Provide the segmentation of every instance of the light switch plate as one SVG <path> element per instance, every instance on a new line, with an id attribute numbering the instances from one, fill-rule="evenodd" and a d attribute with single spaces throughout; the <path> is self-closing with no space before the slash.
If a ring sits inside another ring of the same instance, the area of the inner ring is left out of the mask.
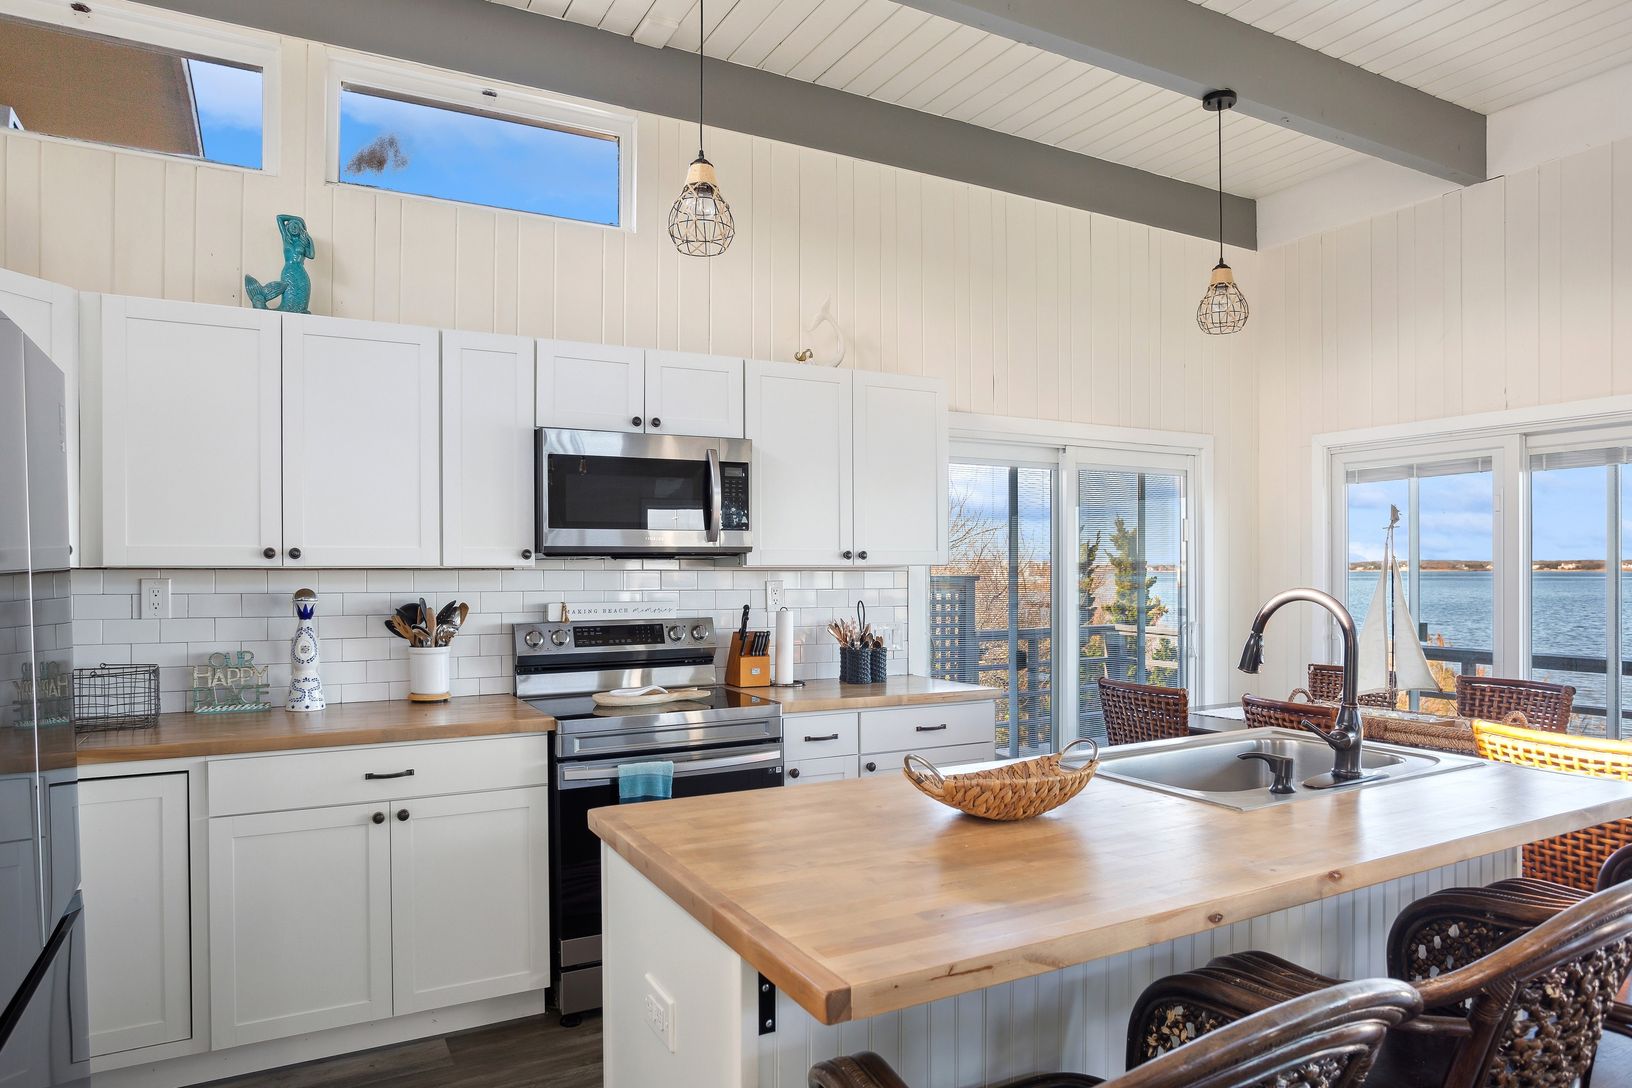
<path id="1" fill-rule="evenodd" d="M 140 579 L 139 584 L 139 593 L 138 598 L 140 619 L 163 619 L 171 617 L 171 579 Z"/>

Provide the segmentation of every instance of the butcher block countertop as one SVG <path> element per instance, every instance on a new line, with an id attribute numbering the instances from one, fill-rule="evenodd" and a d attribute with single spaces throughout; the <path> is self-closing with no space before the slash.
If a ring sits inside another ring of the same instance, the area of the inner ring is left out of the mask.
<path id="1" fill-rule="evenodd" d="M 1034 820 L 1000 824 L 963 816 L 918 793 L 901 775 L 602 808 L 590 812 L 590 829 L 670 898 L 824 1024 L 874 1016 L 1146 946 L 1632 814 L 1632 784 L 1486 763 L 1474 768 L 1239 812 L 1099 778 L 1069 804 Z"/>
<path id="2" fill-rule="evenodd" d="M 997 699 L 1002 693 L 998 689 L 913 675 L 894 675 L 882 684 L 853 685 L 840 683 L 837 679 L 815 679 L 806 681 L 802 687 L 742 689 L 780 703 L 784 714 L 859 710 Z"/>
<path id="3" fill-rule="evenodd" d="M 443 704 L 382 701 L 334 704 L 320 712 L 294 713 L 278 708 L 267 711 L 225 714 L 161 714 L 155 728 L 84 734 L 77 739 L 79 765 L 204 756 L 212 756 L 383 743 L 394 743 L 552 731 L 556 721 L 511 695 L 456 697 Z"/>

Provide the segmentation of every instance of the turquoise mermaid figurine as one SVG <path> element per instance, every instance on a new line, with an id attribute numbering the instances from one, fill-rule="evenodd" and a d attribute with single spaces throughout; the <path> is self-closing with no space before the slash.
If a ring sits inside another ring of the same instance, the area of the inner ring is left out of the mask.
<path id="1" fill-rule="evenodd" d="M 276 308 L 279 312 L 308 314 L 311 286 L 310 276 L 304 267 L 304 261 L 314 257 L 314 244 L 301 216 L 279 214 L 276 219 L 283 240 L 284 262 L 281 278 L 262 284 L 250 275 L 244 276 L 245 287 L 253 307 L 259 309 L 270 309 L 268 302 L 279 299 L 280 305 Z"/>

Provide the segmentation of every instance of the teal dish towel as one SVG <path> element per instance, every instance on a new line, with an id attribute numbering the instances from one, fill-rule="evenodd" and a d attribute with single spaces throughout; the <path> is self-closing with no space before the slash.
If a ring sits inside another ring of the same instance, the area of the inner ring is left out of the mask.
<path id="1" fill-rule="evenodd" d="M 623 764 L 618 767 L 619 803 L 634 803 L 672 798 L 674 763 L 669 761 L 651 761 Z"/>

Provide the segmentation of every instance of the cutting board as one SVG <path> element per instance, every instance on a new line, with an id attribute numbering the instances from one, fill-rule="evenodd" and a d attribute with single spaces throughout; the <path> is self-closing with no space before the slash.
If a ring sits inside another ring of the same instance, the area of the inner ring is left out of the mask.
<path id="1" fill-rule="evenodd" d="M 596 693 L 592 697 L 597 706 L 606 707 L 631 707 L 657 705 L 671 702 L 693 700 L 708 695 L 707 689 L 698 688 L 686 688 L 684 689 L 673 689 L 666 692 L 635 696 L 616 695 L 611 693 Z"/>

